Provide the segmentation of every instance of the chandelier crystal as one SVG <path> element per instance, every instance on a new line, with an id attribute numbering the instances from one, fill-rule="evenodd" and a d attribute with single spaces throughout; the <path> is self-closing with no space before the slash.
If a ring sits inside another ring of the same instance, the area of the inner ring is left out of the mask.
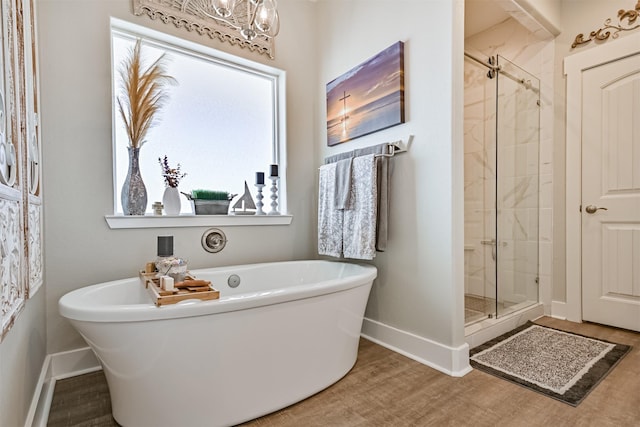
<path id="1" fill-rule="evenodd" d="M 208 0 L 203 1 L 194 1 L 194 6 L 199 7 L 201 12 L 208 17 L 215 20 L 223 23 L 239 31 L 244 39 L 250 41 L 258 37 L 264 37 L 266 40 L 274 37 L 279 33 L 279 18 L 275 0 Z"/>

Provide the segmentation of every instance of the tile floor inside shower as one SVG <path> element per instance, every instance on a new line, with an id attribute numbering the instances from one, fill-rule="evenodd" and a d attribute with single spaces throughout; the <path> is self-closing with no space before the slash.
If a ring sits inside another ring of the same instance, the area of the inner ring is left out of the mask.
<path id="1" fill-rule="evenodd" d="M 469 294 L 465 294 L 465 324 L 467 325 L 482 320 L 487 319 L 490 315 L 495 317 L 496 313 L 496 299 Z M 503 313 L 510 307 L 515 305 L 511 303 L 498 302 L 497 309 L 499 313 Z"/>

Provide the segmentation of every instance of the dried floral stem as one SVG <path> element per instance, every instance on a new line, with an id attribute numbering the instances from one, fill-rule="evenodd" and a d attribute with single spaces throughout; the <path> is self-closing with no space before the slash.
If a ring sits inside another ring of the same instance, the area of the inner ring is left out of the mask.
<path id="1" fill-rule="evenodd" d="M 175 188 L 178 187 L 180 180 L 188 174 L 181 172 L 181 165 L 178 163 L 176 168 L 172 168 L 169 166 L 167 154 L 163 158 L 157 158 L 160 164 L 162 169 L 162 175 L 164 178 L 166 186 Z"/>
<path id="2" fill-rule="evenodd" d="M 153 125 L 157 114 L 167 100 L 167 96 L 163 89 L 166 85 L 175 83 L 175 79 L 167 74 L 164 54 L 144 70 L 141 55 L 141 39 L 138 39 L 128 58 L 122 64 L 120 71 L 122 82 L 122 95 L 117 98 L 120 115 L 124 121 L 131 148 L 139 148 L 143 145 L 146 134 Z"/>

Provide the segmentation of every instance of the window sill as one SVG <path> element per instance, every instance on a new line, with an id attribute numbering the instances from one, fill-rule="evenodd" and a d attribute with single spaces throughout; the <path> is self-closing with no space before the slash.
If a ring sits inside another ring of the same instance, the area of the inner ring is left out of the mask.
<path id="1" fill-rule="evenodd" d="M 292 222 L 293 216 L 289 215 L 202 215 L 156 216 L 152 215 L 138 216 L 110 215 L 105 215 L 105 219 L 111 229 L 129 229 L 152 228 L 186 227 L 241 226 L 261 226 L 288 225 Z"/>

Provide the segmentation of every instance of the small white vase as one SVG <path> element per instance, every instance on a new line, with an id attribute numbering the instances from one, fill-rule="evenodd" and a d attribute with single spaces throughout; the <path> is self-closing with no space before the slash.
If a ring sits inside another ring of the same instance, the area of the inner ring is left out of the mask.
<path id="1" fill-rule="evenodd" d="M 166 215 L 179 215 L 181 210 L 181 204 L 180 195 L 179 191 L 177 187 L 166 187 L 164 193 L 163 198 L 163 202 L 164 208 Z"/>

